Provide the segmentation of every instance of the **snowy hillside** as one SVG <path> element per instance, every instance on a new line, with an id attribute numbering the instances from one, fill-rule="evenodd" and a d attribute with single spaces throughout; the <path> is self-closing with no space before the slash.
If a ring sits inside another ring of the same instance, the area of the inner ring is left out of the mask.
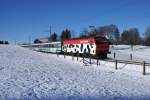
<path id="1" fill-rule="evenodd" d="M 107 62 L 101 61 L 100 67 L 94 64 L 85 66 L 82 62 L 76 60 L 72 61 L 70 57 L 66 57 L 65 59 L 61 56 L 57 57 L 57 55 L 51 54 L 46 54 L 33 51 L 17 46 L 8 46 L 0 45 L 0 99 L 15 99 L 43 100 L 47 99 L 50 100 L 79 100 L 124 100 L 128 99 L 137 100 L 146 99 L 144 100 L 149 100 L 150 96 L 150 75 L 143 76 L 140 72 L 136 72 L 136 70 L 124 69 L 119 70 L 115 70 L 113 64 Z M 128 67 L 133 67 L 135 66 L 128 65 Z M 134 67 L 139 67 L 138 65 Z M 119 66 L 122 67 L 122 65 Z"/>

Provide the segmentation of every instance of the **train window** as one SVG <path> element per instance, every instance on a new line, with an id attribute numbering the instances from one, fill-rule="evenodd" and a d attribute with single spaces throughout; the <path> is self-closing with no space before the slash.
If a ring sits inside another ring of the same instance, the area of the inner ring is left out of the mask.
<path id="1" fill-rule="evenodd" d="M 96 44 L 100 44 L 107 43 L 109 41 L 105 38 L 97 38 L 95 39 L 96 43 Z"/>
<path id="2" fill-rule="evenodd" d="M 54 49 L 56 46 L 57 48 L 57 44 L 53 44 Z"/>
<path id="3" fill-rule="evenodd" d="M 51 44 L 51 48 L 54 48 L 55 47 L 54 44 Z"/>
<path id="4" fill-rule="evenodd" d="M 59 47 L 59 44 L 56 44 L 54 45 L 56 49 L 57 48 Z"/>
<path id="5" fill-rule="evenodd" d="M 57 48 L 58 46 L 58 44 L 54 44 L 54 47 Z"/>
<path id="6" fill-rule="evenodd" d="M 52 44 L 50 44 L 50 47 L 52 47 Z"/>
<path id="7" fill-rule="evenodd" d="M 59 44 L 54 44 L 54 47 L 57 48 L 59 47 Z"/>
<path id="8" fill-rule="evenodd" d="M 41 47 L 48 47 L 48 45 L 44 45 Z"/>

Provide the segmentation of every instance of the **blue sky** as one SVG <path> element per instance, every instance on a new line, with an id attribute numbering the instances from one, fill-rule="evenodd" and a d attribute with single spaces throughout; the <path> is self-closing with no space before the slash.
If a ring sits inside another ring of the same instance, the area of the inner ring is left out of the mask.
<path id="1" fill-rule="evenodd" d="M 126 29 L 134 27 L 138 28 L 141 34 L 143 34 L 147 27 L 150 26 L 150 0 L 0 0 L 0 40 L 7 40 L 11 42 L 15 40 L 19 42 L 28 42 L 28 39 L 29 35 L 32 39 L 39 37 L 45 37 L 49 36 L 49 32 L 44 32 L 48 30 L 51 24 L 52 28 L 52 32 L 56 32 L 59 35 L 63 29 L 67 28 L 71 30 L 74 30 L 77 34 L 81 32 L 84 28 L 89 28 L 90 25 L 93 25 L 97 27 L 100 26 L 106 25 L 113 24 L 117 25 L 121 33 L 124 29 Z"/>

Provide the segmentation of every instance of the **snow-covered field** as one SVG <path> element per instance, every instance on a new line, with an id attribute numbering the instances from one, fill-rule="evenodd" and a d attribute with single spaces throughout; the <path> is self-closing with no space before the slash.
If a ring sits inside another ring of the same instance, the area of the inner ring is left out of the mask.
<path id="1" fill-rule="evenodd" d="M 119 70 L 115 70 L 114 63 L 104 62 L 106 61 L 100 61 L 100 67 L 95 64 L 89 65 L 90 64 L 84 65 L 81 61 L 76 61 L 76 57 L 72 62 L 72 58 L 68 56 L 64 59 L 62 55 L 58 57 L 54 54 L 49 54 L 41 53 L 33 51 L 17 46 L 11 46 L 0 45 L 0 100 L 5 99 L 10 99 L 27 100 L 25 99 L 34 100 L 76 100 L 131 100 L 129 99 L 136 100 L 150 100 L 150 75 L 142 76 L 142 66 L 138 65 L 127 65 L 119 64 Z M 126 54 L 130 52 L 135 53 L 135 58 L 145 60 L 150 61 L 150 56 L 145 52 L 149 53 L 150 48 L 146 47 L 142 49 L 134 49 L 134 52 L 130 51 L 129 48 L 119 49 L 127 46 L 119 47 L 119 46 L 114 48 L 122 54 L 118 54 L 117 58 L 119 55 L 121 59 L 128 59 Z M 109 55 L 111 58 L 112 54 Z"/>
<path id="2" fill-rule="evenodd" d="M 109 54 L 109 57 L 113 58 L 113 54 L 115 51 L 116 55 L 116 59 L 129 60 L 130 60 L 130 54 L 132 54 L 133 61 L 138 61 L 142 62 L 143 61 L 150 62 L 150 47 L 144 46 L 138 46 L 140 45 L 133 46 L 133 50 L 132 51 L 131 46 L 127 45 L 114 45 L 112 49 L 112 45 L 111 48 L 111 52 L 113 53 Z"/>

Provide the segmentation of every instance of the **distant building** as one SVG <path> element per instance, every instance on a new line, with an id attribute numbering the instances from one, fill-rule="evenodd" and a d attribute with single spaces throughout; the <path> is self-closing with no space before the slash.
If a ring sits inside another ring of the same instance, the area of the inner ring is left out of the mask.
<path id="1" fill-rule="evenodd" d="M 51 38 L 47 37 L 45 38 L 38 38 L 34 40 L 34 43 L 46 43 L 51 41 L 49 39 Z"/>

